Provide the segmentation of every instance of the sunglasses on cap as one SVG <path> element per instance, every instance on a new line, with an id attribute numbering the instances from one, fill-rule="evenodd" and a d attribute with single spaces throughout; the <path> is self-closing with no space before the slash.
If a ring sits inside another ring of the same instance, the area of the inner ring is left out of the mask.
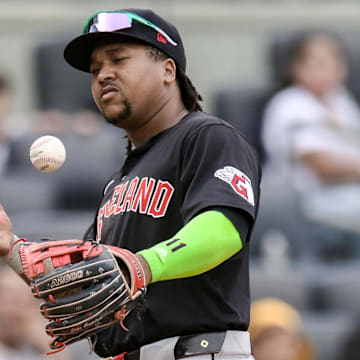
<path id="1" fill-rule="evenodd" d="M 176 46 L 178 45 L 167 33 L 154 24 L 148 20 L 134 13 L 122 11 L 103 11 L 105 12 L 100 12 L 90 17 L 84 26 L 82 32 L 83 34 L 101 32 L 113 32 L 119 30 L 127 29 L 132 27 L 133 20 L 138 22 L 153 29 L 162 35 L 171 45 Z"/>

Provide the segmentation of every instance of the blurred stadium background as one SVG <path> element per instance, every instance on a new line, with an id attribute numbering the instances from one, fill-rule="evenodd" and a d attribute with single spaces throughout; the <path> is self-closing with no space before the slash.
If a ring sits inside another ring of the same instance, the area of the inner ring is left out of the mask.
<path id="1" fill-rule="evenodd" d="M 188 73 L 205 99 L 205 111 L 220 115 L 244 131 L 261 153 L 258 135 L 262 110 L 269 90 L 275 85 L 286 54 L 284 47 L 289 34 L 305 29 L 317 28 L 334 30 L 344 38 L 350 53 L 350 87 L 360 100 L 360 1 L 292 0 L 225 0 L 219 1 L 203 0 L 103 1 L 85 0 L 2 0 L 0 16 L 0 72 L 11 80 L 14 90 L 14 109 L 5 125 L 14 146 L 14 165 L 9 174 L 0 177 L 0 198 L 13 220 L 15 232 L 30 238 L 47 237 L 57 238 L 80 237 L 92 220 L 98 192 L 113 170 L 120 166 L 124 156 L 126 143 L 120 130 L 102 126 L 96 116 L 87 111 L 93 111 L 88 75 L 77 72 L 66 65 L 62 57 L 64 43 L 80 33 L 82 25 L 89 15 L 97 11 L 129 7 L 141 7 L 152 8 L 175 23 L 182 33 L 188 60 Z M 263 185 L 263 200 L 254 234 L 251 279 L 253 300 L 271 296 L 285 300 L 299 311 L 303 320 L 303 331 L 313 344 L 319 360 L 342 360 L 342 349 L 348 337 L 358 325 L 360 309 L 360 260 L 355 252 L 348 253 L 346 246 L 331 246 L 331 234 L 320 234 L 300 216 L 294 195 L 289 191 L 274 192 L 268 184 Z M 63 139 L 68 151 L 68 162 L 58 173 L 42 175 L 32 168 L 28 159 L 28 150 L 32 141 L 42 133 L 53 133 Z M 314 244 L 319 237 L 329 236 L 329 247 L 319 250 Z M 87 121 L 91 122 L 91 131 L 87 125 Z M 88 358 L 83 354 L 78 360 Z"/>

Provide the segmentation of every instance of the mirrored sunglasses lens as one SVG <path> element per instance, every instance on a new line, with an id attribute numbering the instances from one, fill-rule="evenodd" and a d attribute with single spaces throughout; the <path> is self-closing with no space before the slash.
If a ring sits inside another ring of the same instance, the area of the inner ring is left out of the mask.
<path id="1" fill-rule="evenodd" d="M 100 32 L 104 31 L 109 32 L 122 29 L 131 28 L 131 22 L 129 18 L 126 14 L 120 13 L 99 13 L 93 20 L 88 32 Z"/>

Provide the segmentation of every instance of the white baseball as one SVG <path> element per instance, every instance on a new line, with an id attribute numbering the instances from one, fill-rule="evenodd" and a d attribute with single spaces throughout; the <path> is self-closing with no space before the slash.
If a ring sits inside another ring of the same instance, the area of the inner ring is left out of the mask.
<path id="1" fill-rule="evenodd" d="M 65 147 L 61 140 L 54 136 L 42 136 L 33 142 L 30 148 L 30 159 L 33 165 L 37 170 L 45 172 L 52 172 L 58 170 L 64 163 L 66 159 L 66 152 Z"/>

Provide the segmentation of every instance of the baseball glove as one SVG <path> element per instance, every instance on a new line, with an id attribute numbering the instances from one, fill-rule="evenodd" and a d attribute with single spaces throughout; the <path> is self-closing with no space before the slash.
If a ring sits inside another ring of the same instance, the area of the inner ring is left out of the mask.
<path id="1" fill-rule="evenodd" d="M 46 241 L 38 243 L 32 243 L 20 238 L 16 245 L 22 266 L 24 275 L 31 280 L 30 286 L 34 296 L 44 300 L 40 307 L 41 312 L 45 318 L 49 319 L 46 329 L 47 334 L 51 336 L 50 348 L 54 350 L 52 353 L 62 350 L 69 344 L 95 335 L 97 331 L 101 330 L 118 321 L 125 330 L 127 330 L 123 322 L 126 316 L 135 308 L 140 308 L 145 294 L 145 273 L 137 257 L 129 251 L 121 248 L 103 245 L 94 242 L 78 240 L 70 240 Z"/>

